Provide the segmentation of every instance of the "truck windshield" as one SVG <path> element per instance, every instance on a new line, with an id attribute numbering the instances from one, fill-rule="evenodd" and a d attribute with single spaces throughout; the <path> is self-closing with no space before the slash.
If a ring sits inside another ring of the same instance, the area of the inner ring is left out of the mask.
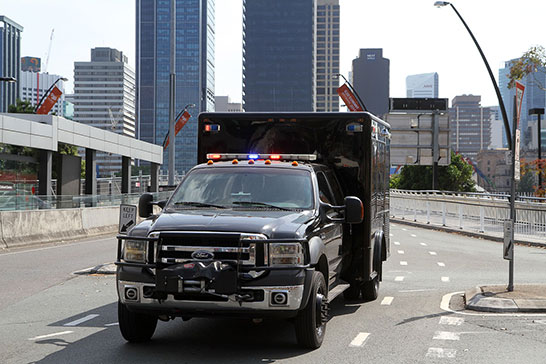
<path id="1" fill-rule="evenodd" d="M 239 208 L 244 209 L 253 208 L 308 209 L 313 208 L 313 192 L 310 172 L 301 170 L 291 170 L 279 168 L 243 168 L 231 167 L 229 168 L 199 169 L 192 172 L 185 178 L 181 185 L 176 191 L 166 208 L 176 209 L 202 207 L 225 208 Z"/>

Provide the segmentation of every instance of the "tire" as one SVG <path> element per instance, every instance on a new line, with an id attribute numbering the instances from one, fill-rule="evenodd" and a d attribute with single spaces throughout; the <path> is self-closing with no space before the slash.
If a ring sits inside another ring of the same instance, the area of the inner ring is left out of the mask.
<path id="1" fill-rule="evenodd" d="M 295 317 L 295 328 L 298 344 L 309 349 L 316 349 L 320 347 L 324 338 L 326 330 L 326 324 L 328 316 L 328 303 L 326 282 L 321 272 L 314 271 L 311 282 L 310 296 L 306 307 Z"/>
<path id="2" fill-rule="evenodd" d="M 118 316 L 119 326 L 122 336 L 129 342 L 142 342 L 149 341 L 153 335 L 155 331 L 157 323 L 157 317 L 144 314 L 134 313 L 128 310 L 126 306 L 119 301 L 118 302 Z"/>

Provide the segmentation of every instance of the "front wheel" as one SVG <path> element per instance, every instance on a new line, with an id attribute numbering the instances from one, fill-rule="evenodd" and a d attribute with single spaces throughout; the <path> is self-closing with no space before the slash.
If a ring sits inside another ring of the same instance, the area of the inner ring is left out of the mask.
<path id="1" fill-rule="evenodd" d="M 123 337 L 130 342 L 142 342 L 150 340 L 155 331 L 157 323 L 157 317 L 143 314 L 130 312 L 125 305 L 118 301 L 118 315 L 119 327 Z"/>
<path id="2" fill-rule="evenodd" d="M 296 337 L 299 344 L 304 347 L 312 349 L 316 349 L 320 347 L 323 341 L 326 329 L 326 324 L 328 317 L 329 304 L 328 304 L 326 283 L 322 273 L 315 271 L 312 276 L 310 294 L 308 302 L 304 309 L 300 311 L 295 320 Z"/>

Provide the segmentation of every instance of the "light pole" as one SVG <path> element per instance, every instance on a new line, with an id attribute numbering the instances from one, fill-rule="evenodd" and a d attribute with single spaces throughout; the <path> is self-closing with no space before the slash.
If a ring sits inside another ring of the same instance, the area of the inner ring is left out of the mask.
<path id="1" fill-rule="evenodd" d="M 364 111 L 368 112 L 368 110 L 363 102 L 355 88 L 353 86 L 342 74 L 338 73 L 339 74 L 334 74 L 330 77 L 337 79 L 340 77 L 342 77 L 347 84 L 351 89 L 351 90 L 357 97 L 360 103 L 364 110 Z"/>
<path id="2" fill-rule="evenodd" d="M 49 93 L 53 88 L 56 84 L 57 82 L 61 81 L 61 80 L 65 82 L 69 80 L 68 79 L 64 77 L 59 77 L 46 91 L 34 109 L 35 114 L 36 112 L 44 100 L 48 95 Z"/>
<path id="3" fill-rule="evenodd" d="M 482 58 L 494 87 L 503 119 L 508 145 L 512 155 L 512 172 L 511 187 L 510 210 L 510 216 L 511 226 L 510 233 L 511 235 L 509 245 L 505 252 L 509 250 L 513 252 L 514 236 L 514 229 L 516 217 L 515 200 L 515 141 L 516 119 L 514 118 L 513 123 L 514 127 L 511 133 L 506 111 L 499 88 L 486 58 L 476 39 L 468 26 L 460 14 L 452 3 L 445 1 L 437 1 L 433 4 L 437 7 L 443 7 L 449 5 L 457 15 L 465 27 L 475 44 Z M 514 262 L 513 253 L 512 253 L 509 262 L 509 281 L 507 289 L 509 291 L 513 291 L 513 280 Z M 514 106 L 514 112 L 516 109 L 515 104 Z"/>
<path id="4" fill-rule="evenodd" d="M 542 147 L 541 142 L 541 131 L 542 133 L 541 124 L 541 115 L 544 115 L 545 108 L 533 108 L 529 110 L 529 115 L 537 115 L 538 121 L 537 125 L 538 131 L 538 158 L 540 161 L 541 157 L 541 151 Z M 542 169 L 539 169 L 538 180 L 538 185 L 540 189 L 542 186 Z"/>
<path id="5" fill-rule="evenodd" d="M 0 77 L 0 81 L 2 82 L 13 83 L 17 82 L 16 78 L 12 77 Z M 3 87 L 0 87 L 0 90 L 3 90 Z M 2 100 L 0 97 L 0 103 Z M 1 96 L 1 92 L 0 95 Z"/>

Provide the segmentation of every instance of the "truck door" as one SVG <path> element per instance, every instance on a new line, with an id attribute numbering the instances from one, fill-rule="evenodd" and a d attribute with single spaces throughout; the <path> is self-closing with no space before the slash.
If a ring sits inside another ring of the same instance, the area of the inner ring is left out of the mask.
<path id="1" fill-rule="evenodd" d="M 342 239 L 342 224 L 340 223 L 329 222 L 324 225 L 320 234 L 326 248 L 326 254 L 328 259 L 330 280 L 335 279 L 341 267 L 341 261 L 342 257 L 341 253 Z M 319 197 L 321 201 L 335 206 L 339 204 L 333 193 L 331 188 L 325 175 L 322 171 L 316 173 L 319 190 Z M 338 213 L 332 210 L 326 212 L 327 215 L 331 217 L 337 217 Z"/>

